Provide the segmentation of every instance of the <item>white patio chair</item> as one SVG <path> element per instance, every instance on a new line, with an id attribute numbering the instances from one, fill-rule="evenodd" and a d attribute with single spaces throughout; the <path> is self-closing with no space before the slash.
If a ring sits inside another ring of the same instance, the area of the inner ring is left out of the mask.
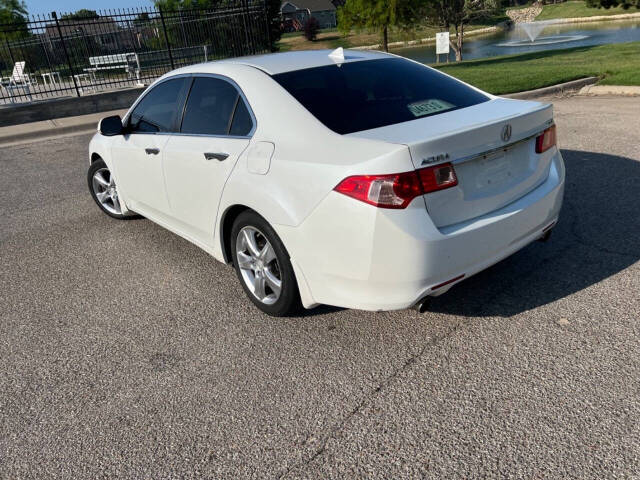
<path id="1" fill-rule="evenodd" d="M 15 62 L 13 71 L 11 76 L 9 79 L 9 83 L 6 87 L 10 94 L 13 100 L 13 91 L 17 89 L 22 89 L 27 97 L 31 100 L 31 95 L 30 88 L 33 83 L 31 77 L 25 72 L 25 68 L 26 62 L 22 61 L 20 62 Z"/>

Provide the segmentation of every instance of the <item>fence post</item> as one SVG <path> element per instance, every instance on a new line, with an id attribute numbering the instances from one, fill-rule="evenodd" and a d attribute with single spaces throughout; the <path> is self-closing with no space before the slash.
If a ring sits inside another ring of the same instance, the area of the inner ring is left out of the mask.
<path id="1" fill-rule="evenodd" d="M 264 6 L 264 12 L 266 28 L 267 38 L 268 43 L 267 47 L 267 51 L 272 51 L 271 30 L 271 25 L 268 12 L 269 12 L 267 0 L 264 0 L 263 4 Z"/>
<path id="2" fill-rule="evenodd" d="M 244 30 L 245 42 L 245 46 L 244 50 L 243 55 L 254 53 L 251 48 L 249 39 L 249 35 L 247 22 L 248 18 L 248 4 L 246 0 L 244 0 L 243 3 L 244 10 L 242 13 L 242 18 Z"/>
<path id="3" fill-rule="evenodd" d="M 162 8 L 158 7 L 159 12 L 164 35 L 170 61 L 172 71 L 175 68 L 174 62 L 173 58 L 170 45 L 168 36 Z"/>
<path id="4" fill-rule="evenodd" d="M 77 81 L 74 75 L 74 71 L 72 65 L 61 30 L 59 22 L 57 17 L 57 13 L 55 11 L 50 13 L 52 17 L 55 21 L 59 37 L 60 38 L 64 54 L 66 58 L 77 96 L 79 97 L 81 96 L 80 91 L 77 84 Z"/>
<path id="5" fill-rule="evenodd" d="M 9 43 L 7 38 L 5 38 L 6 45 L 11 59 L 12 63 L 15 64 L 15 59 Z"/>

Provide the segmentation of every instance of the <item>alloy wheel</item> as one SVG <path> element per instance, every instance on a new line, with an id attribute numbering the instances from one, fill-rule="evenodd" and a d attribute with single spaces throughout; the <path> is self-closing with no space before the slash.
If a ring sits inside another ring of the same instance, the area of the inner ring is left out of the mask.
<path id="1" fill-rule="evenodd" d="M 271 305 L 279 300 L 282 289 L 282 279 L 280 266 L 278 262 L 275 250 L 264 234 L 254 227 L 245 225 L 238 234 L 236 241 L 236 257 L 241 275 L 247 287 L 258 300 L 264 304 Z"/>
<path id="2" fill-rule="evenodd" d="M 92 187 L 97 200 L 104 209 L 112 214 L 121 215 L 122 211 L 117 192 L 115 181 L 109 170 L 106 168 L 100 168 L 93 174 L 92 181 Z"/>

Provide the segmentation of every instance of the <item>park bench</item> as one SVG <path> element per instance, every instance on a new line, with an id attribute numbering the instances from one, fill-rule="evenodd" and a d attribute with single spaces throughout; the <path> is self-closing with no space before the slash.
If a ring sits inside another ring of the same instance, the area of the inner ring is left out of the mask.
<path id="1" fill-rule="evenodd" d="M 114 54 L 90 57 L 89 60 L 91 67 L 82 69 L 86 72 L 94 75 L 98 71 L 120 69 L 124 69 L 129 78 L 135 77 L 139 82 L 140 72 L 140 64 L 138 54 L 134 53 L 122 53 L 118 54 Z"/>
<path id="2" fill-rule="evenodd" d="M 89 60 L 91 67 L 83 69 L 86 71 L 91 71 L 95 72 L 101 70 L 124 69 L 128 69 L 127 56 L 136 54 L 132 53 L 122 53 L 120 54 L 115 54 L 99 56 L 90 57 Z"/>
<path id="3" fill-rule="evenodd" d="M 140 76 L 143 71 L 152 72 L 152 77 L 157 70 L 161 72 L 170 69 L 171 63 L 171 56 L 167 49 L 136 53 L 122 53 L 90 57 L 89 60 L 90 67 L 83 69 L 85 73 L 93 75 L 92 79 L 88 80 L 91 84 L 96 84 L 95 73 L 101 71 L 123 69 L 128 75 L 129 79 L 135 79 L 139 85 L 143 85 L 143 81 Z M 194 60 L 199 61 L 208 61 L 211 46 L 207 45 L 188 47 L 172 49 L 174 59 L 179 63 L 194 63 Z M 86 80 L 82 73 L 78 79 Z"/>

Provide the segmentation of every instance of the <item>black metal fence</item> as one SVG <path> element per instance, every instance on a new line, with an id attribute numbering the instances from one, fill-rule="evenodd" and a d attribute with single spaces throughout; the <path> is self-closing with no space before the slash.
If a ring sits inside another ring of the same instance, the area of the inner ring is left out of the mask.
<path id="1" fill-rule="evenodd" d="M 265 0 L 227 0 L 216 8 L 169 11 L 142 8 L 104 11 L 97 12 L 97 16 L 78 18 L 72 15 L 53 12 L 49 15 L 32 17 L 29 21 L 18 24 L 0 24 L 0 104 L 32 101 L 71 95 L 79 96 L 103 90 L 147 84 L 168 71 L 189 64 L 270 51 L 269 24 Z"/>

